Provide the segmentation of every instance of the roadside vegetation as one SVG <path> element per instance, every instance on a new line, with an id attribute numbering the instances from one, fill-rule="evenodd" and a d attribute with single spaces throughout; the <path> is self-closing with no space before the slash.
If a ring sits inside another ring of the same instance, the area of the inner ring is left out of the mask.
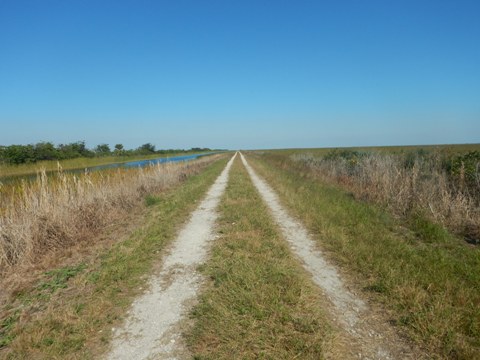
<path id="1" fill-rule="evenodd" d="M 120 169 L 77 175 L 58 171 L 55 177 L 47 177 L 45 170 L 39 174 L 35 182 L 23 182 L 19 184 L 6 185 L 1 188 L 0 207 L 0 274 L 10 271 L 18 264 L 34 262 L 41 255 L 47 252 L 75 244 L 90 237 L 114 219 L 126 213 L 147 194 L 167 188 L 194 172 L 202 163 L 213 161 L 211 156 L 195 162 L 178 164 L 160 164 L 138 169 Z"/>
<path id="2" fill-rule="evenodd" d="M 344 149 L 334 149 L 320 156 L 304 152 L 291 155 L 292 159 L 315 174 L 318 178 L 338 184 L 352 192 L 356 198 L 384 206 L 395 215 L 409 220 L 412 226 L 426 221 L 430 221 L 447 229 L 456 234 L 464 236 L 466 240 L 472 243 L 480 243 L 480 149 L 466 152 L 446 152 L 441 149 L 429 150 L 419 149 L 398 153 Z"/>
<path id="3" fill-rule="evenodd" d="M 224 167 L 227 160 L 225 156 L 215 155 L 191 163 L 162 165 L 143 170 L 123 171 L 74 180 L 65 174 L 59 174 L 58 179 L 45 183 L 41 177 L 35 185 L 43 198 L 35 198 L 37 210 L 42 217 L 33 217 L 32 223 L 37 223 L 43 242 L 31 245 L 40 251 L 33 254 L 30 247 L 13 263 L 4 263 L 0 309 L 0 358 L 9 359 L 39 358 L 44 359 L 61 359 L 96 358 L 103 352 L 111 337 L 115 327 L 123 316 L 133 297 L 141 292 L 147 277 L 167 244 L 173 239 L 178 228 L 185 220 Z M 60 217 L 61 212 L 77 212 L 72 225 L 81 236 L 74 240 L 75 232 L 68 229 L 68 219 Z M 91 215 L 100 215 L 100 219 L 90 228 Z M 71 205 L 64 203 L 68 194 L 74 197 Z M 43 199 L 52 200 L 54 204 L 43 207 Z M 102 215 L 106 210 L 113 210 L 117 215 Z M 33 199 L 22 195 L 21 201 Z M 82 201 L 80 194 L 88 199 Z M 47 227 L 51 231 L 41 231 Z"/>
<path id="4" fill-rule="evenodd" d="M 92 149 L 88 149 L 84 141 L 79 141 L 67 144 L 60 144 L 56 146 L 50 142 L 41 142 L 36 144 L 20 145 L 0 146 L 0 180 L 4 177 L 34 174 L 41 169 L 49 171 L 53 171 L 57 169 L 59 164 L 64 169 L 79 169 L 99 165 L 143 159 L 157 158 L 163 156 L 169 156 L 192 153 L 210 152 L 211 150 L 207 148 L 192 148 L 188 150 L 180 149 L 161 149 L 157 150 L 153 144 L 149 143 L 144 144 L 135 149 L 125 149 L 123 144 L 116 144 L 112 150 L 108 144 L 100 144 Z"/>
<path id="5" fill-rule="evenodd" d="M 238 156 L 232 167 L 228 186 L 219 208 L 220 216 L 218 231 L 221 236 L 214 242 L 211 259 L 200 269 L 211 281 L 202 294 L 198 304 L 193 311 L 194 326 L 187 336 L 190 349 L 194 359 L 322 359 L 328 350 L 332 332 L 324 315 L 318 289 L 313 285 L 279 233 L 259 195 L 256 191 Z"/>
<path id="6" fill-rule="evenodd" d="M 258 152 L 249 154 L 250 163 L 278 192 L 283 202 L 309 229 L 330 258 L 337 263 L 347 278 L 355 279 L 355 285 L 364 291 L 364 295 L 384 304 L 389 311 L 393 323 L 407 331 L 411 339 L 428 349 L 433 358 L 476 359 L 480 351 L 480 249 L 449 232 L 440 220 L 445 221 L 424 213 L 425 205 L 415 197 L 430 192 L 439 197 L 438 186 L 447 191 L 456 191 L 458 196 L 470 196 L 467 223 L 463 222 L 460 215 L 449 215 L 459 223 L 445 222 L 445 226 L 454 226 L 455 232 L 474 237 L 479 233 L 465 226 L 477 218 L 470 212 L 478 212 L 474 189 L 465 183 L 464 189 L 451 183 L 437 185 L 439 179 L 454 181 L 456 174 L 436 174 L 437 168 L 430 168 L 430 173 L 425 172 L 431 164 L 412 155 L 412 163 L 403 164 L 402 170 L 395 168 L 397 162 L 387 162 L 389 154 L 377 157 L 355 154 L 358 158 L 346 159 L 348 153 L 323 151 L 323 157 L 311 156 L 304 151 Z M 391 182 L 391 197 L 381 197 L 384 181 Z M 469 153 L 456 155 L 461 159 L 459 169 L 466 169 Z M 454 201 L 449 211 L 456 210 Z M 396 207 L 395 201 L 406 207 Z M 431 207 L 435 210 L 438 205 L 434 202 Z M 428 197 L 428 201 L 439 200 Z"/>

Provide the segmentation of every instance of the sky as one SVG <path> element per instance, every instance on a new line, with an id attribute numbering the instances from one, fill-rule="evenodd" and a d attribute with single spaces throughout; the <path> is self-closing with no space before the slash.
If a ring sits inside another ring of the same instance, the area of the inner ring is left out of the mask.
<path id="1" fill-rule="evenodd" d="M 131 149 L 148 142 L 159 148 L 183 148 L 200 147 L 242 149 L 467 143 L 480 143 L 480 1 L 454 0 L 271 0 L 165 1 L 130 0 L 0 0 L 0 145 L 23 144 L 50 141 L 56 144 L 83 141 L 91 148 L 101 143 L 121 143 Z"/>

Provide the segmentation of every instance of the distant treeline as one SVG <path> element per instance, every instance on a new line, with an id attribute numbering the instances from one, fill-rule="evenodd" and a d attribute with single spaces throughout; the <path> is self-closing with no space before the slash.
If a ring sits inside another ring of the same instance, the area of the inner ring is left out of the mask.
<path id="1" fill-rule="evenodd" d="M 60 160 L 84 157 L 90 158 L 108 156 L 126 156 L 181 153 L 212 151 L 210 148 L 192 148 L 188 150 L 180 149 L 174 149 L 156 150 L 155 145 L 148 143 L 142 145 L 135 149 L 125 149 L 123 144 L 116 144 L 112 150 L 108 144 L 100 144 L 92 149 L 86 147 L 85 140 L 71 143 L 55 145 L 50 142 L 40 142 L 36 144 L 20 145 L 0 146 L 0 163 L 9 164 L 20 164 L 33 163 L 43 160 Z"/>

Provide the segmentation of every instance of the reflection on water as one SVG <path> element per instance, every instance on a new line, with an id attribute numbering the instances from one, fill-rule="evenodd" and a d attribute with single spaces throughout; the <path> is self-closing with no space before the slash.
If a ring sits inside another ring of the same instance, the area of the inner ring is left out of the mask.
<path id="1" fill-rule="evenodd" d="M 193 160 L 198 158 L 202 156 L 214 154 L 214 151 L 209 153 L 187 155 L 172 157 L 166 157 L 154 159 L 135 161 L 128 162 L 122 163 L 118 163 L 103 165 L 87 168 L 88 171 L 93 171 L 114 168 L 122 167 L 126 168 L 135 167 L 142 167 L 150 165 L 165 163 L 172 162 L 177 162 Z"/>

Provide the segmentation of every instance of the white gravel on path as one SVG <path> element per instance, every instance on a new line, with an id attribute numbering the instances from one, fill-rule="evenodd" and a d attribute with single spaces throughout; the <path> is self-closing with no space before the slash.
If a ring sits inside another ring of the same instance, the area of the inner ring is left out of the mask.
<path id="1" fill-rule="evenodd" d="M 110 359 L 174 359 L 185 357 L 184 350 L 179 344 L 181 340 L 181 335 L 178 329 L 178 325 L 188 312 L 189 306 L 195 298 L 202 280 L 196 269 L 206 258 L 209 242 L 216 236 L 213 232 L 215 222 L 217 218 L 216 209 L 227 184 L 229 171 L 236 154 L 235 154 L 210 189 L 205 198 L 191 216 L 189 221 L 179 234 L 170 251 L 165 258 L 160 273 L 150 278 L 147 292 L 134 301 L 127 320 L 121 329 L 115 330 L 110 353 L 105 358 Z"/>
<path id="2" fill-rule="evenodd" d="M 396 336 L 389 325 L 375 321 L 374 316 L 365 302 L 357 296 L 348 290 L 335 267 L 328 263 L 308 233 L 305 227 L 289 215 L 287 211 L 281 205 L 278 197 L 272 188 L 262 179 L 257 175 L 247 162 L 244 156 L 240 153 L 241 158 L 255 186 L 270 210 L 276 223 L 280 228 L 291 249 L 301 260 L 305 269 L 311 274 L 314 282 L 319 286 L 329 299 L 332 304 L 332 310 L 335 322 L 347 333 L 347 337 L 352 341 L 349 345 L 352 349 L 351 358 L 372 359 L 411 359 L 416 358 L 409 345 L 405 344 L 403 340 Z"/>

